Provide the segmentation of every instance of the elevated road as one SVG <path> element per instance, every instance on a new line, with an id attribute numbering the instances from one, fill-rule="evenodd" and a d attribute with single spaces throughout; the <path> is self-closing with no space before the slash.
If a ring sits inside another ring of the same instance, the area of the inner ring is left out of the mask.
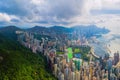
<path id="1" fill-rule="evenodd" d="M 92 46 L 90 51 L 92 55 L 96 58 L 101 58 L 95 54 L 94 49 Z"/>

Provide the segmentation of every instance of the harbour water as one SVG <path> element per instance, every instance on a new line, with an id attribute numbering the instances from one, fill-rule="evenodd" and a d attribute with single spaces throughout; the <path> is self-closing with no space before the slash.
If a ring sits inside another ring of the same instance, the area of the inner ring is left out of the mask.
<path id="1" fill-rule="evenodd" d="M 96 38 L 95 39 L 96 42 L 91 42 L 90 44 L 94 49 L 96 55 L 104 57 L 104 56 L 107 52 L 107 55 L 109 52 L 110 57 L 114 57 L 113 56 L 115 52 L 120 52 L 120 34 L 119 33 L 115 34 L 117 33 L 114 33 L 111 32 L 107 34 L 103 34 L 102 37 Z"/>

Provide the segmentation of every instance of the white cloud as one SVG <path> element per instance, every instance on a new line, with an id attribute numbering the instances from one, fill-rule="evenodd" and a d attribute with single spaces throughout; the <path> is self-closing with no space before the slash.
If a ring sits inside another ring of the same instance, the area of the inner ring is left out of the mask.
<path id="1" fill-rule="evenodd" d="M 45 3 L 45 0 L 31 0 L 30 3 L 37 5 L 41 5 Z"/>
<path id="2" fill-rule="evenodd" d="M 48 25 L 46 26 L 53 25 L 62 25 L 69 26 L 80 25 L 84 25 L 95 24 L 101 26 L 108 26 L 108 28 L 110 28 L 114 26 L 117 26 L 119 21 L 120 15 L 116 14 L 113 14 L 109 12 L 109 14 L 98 14 L 96 15 L 91 13 L 92 10 L 95 10 L 97 13 L 97 10 L 120 10 L 120 0 L 10 0 L 12 1 L 7 0 L 3 1 L 4 2 L 0 1 L 0 21 L 4 21 L 11 22 L 12 19 L 16 19 L 20 21 L 21 22 L 15 24 L 22 25 L 26 25 L 31 24 L 28 26 L 39 25 Z M 110 21 L 110 25 L 109 23 Z M 2 5 L 3 4 L 5 5 Z M 26 5 L 23 5 L 24 4 Z M 6 5 L 8 6 L 5 6 Z"/>
<path id="3" fill-rule="evenodd" d="M 17 16 L 13 15 L 9 15 L 5 13 L 0 13 L 0 22 L 11 22 L 11 20 L 15 19 L 16 20 L 20 20 Z"/>
<path id="4" fill-rule="evenodd" d="M 102 4 L 102 8 L 105 9 L 119 9 L 120 11 L 120 0 L 101 0 Z"/>
<path id="5" fill-rule="evenodd" d="M 9 22 L 11 20 L 10 16 L 5 13 L 0 13 L 0 21 L 5 21 Z"/>

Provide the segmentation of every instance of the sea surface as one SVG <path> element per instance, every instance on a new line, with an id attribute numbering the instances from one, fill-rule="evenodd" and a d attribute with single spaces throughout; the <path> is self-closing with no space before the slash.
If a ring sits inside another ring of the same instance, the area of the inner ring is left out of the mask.
<path id="1" fill-rule="evenodd" d="M 95 41 L 97 42 L 91 42 L 90 44 L 94 49 L 94 51 L 96 55 L 104 57 L 105 54 L 109 54 L 111 58 L 112 56 L 113 58 L 114 53 L 119 52 L 120 54 L 120 34 L 119 33 L 115 33 L 111 32 L 107 34 L 103 34 L 102 37 L 96 38 Z"/>

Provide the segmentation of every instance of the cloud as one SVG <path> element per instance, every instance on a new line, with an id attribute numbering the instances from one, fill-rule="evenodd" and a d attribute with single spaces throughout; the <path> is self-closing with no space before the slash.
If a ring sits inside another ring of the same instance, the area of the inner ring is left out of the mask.
<path id="1" fill-rule="evenodd" d="M 84 25 L 94 24 L 98 25 L 98 24 L 103 26 L 109 23 L 110 19 L 116 21 L 117 21 L 115 18 L 120 18 L 120 0 L 0 0 L 0 14 L 1 12 L 0 20 L 3 22 L 8 22 L 11 24 L 13 24 L 22 26 L 45 25 L 49 26 L 54 25 L 60 25 L 71 26 L 83 24 Z M 112 18 L 111 17 L 111 16 L 114 17 L 114 19 Z M 115 23 L 114 26 L 117 26 Z M 106 25 L 109 26 L 111 25 Z"/>
<path id="2" fill-rule="evenodd" d="M 120 10 L 120 0 L 101 0 L 102 4 L 102 8 L 107 9 L 111 9 L 114 10 L 112 9 L 116 10 Z"/>
<path id="3" fill-rule="evenodd" d="M 9 22 L 11 19 L 9 15 L 8 17 L 8 15 L 4 13 L 0 13 L 0 21 L 5 21 Z"/>
<path id="4" fill-rule="evenodd" d="M 0 12 L 5 13 L 7 13 L 11 15 L 19 15 L 23 16 L 24 15 L 27 13 L 27 9 L 26 8 L 20 1 L 20 0 L 19 1 L 18 3 L 18 0 L 1 0 L 0 11 Z M 24 2 L 23 1 L 23 3 L 24 3 Z M 25 10 L 26 10 L 26 11 L 25 12 Z"/>
<path id="5" fill-rule="evenodd" d="M 15 20 L 19 20 L 19 18 L 14 15 L 9 15 L 5 13 L 0 13 L 0 21 L 4 21 L 9 22 L 14 19 Z"/>

